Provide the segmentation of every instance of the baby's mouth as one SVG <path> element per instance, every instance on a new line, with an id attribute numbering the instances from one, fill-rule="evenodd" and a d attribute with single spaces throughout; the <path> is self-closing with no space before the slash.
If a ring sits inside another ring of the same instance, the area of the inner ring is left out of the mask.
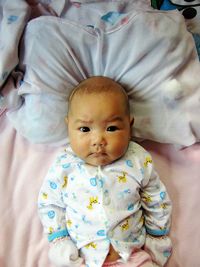
<path id="1" fill-rule="evenodd" d="M 93 152 L 89 155 L 96 157 L 100 157 L 108 155 L 104 152 Z"/>

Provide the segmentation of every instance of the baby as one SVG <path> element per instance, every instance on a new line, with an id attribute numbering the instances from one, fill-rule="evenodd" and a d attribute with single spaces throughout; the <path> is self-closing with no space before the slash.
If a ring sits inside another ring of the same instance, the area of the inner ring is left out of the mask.
<path id="1" fill-rule="evenodd" d="M 130 117 L 128 97 L 121 85 L 106 77 L 96 76 L 82 81 L 72 92 L 69 99 L 69 108 L 66 120 L 70 142 L 56 159 L 49 171 L 45 179 L 39 194 L 39 214 L 50 244 L 49 258 L 57 266 L 77 267 L 81 265 L 89 267 L 114 266 L 148 267 L 153 266 L 164 266 L 171 252 L 171 243 L 168 236 L 170 224 L 171 210 L 171 203 L 165 187 L 155 172 L 150 154 L 137 143 L 130 141 L 131 135 L 131 127 L 134 120 Z"/>

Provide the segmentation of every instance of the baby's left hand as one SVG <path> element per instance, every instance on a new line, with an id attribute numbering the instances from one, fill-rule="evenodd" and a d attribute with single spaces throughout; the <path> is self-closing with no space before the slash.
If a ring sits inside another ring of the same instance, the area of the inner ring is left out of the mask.
<path id="1" fill-rule="evenodd" d="M 170 238 L 167 236 L 152 236 L 148 234 L 146 236 L 145 246 L 144 244 L 144 249 L 151 257 L 153 261 L 153 262 L 157 264 L 157 266 L 164 266 L 166 263 L 171 254 L 172 246 Z"/>

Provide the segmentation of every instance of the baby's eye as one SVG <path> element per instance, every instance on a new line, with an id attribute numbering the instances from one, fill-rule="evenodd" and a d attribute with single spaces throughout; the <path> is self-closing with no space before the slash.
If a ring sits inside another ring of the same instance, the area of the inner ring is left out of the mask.
<path id="1" fill-rule="evenodd" d="M 90 130 L 90 128 L 88 127 L 81 127 L 78 129 L 82 132 L 89 132 Z"/>
<path id="2" fill-rule="evenodd" d="M 107 129 L 107 131 L 109 131 L 113 132 L 119 129 L 117 126 L 109 126 Z"/>

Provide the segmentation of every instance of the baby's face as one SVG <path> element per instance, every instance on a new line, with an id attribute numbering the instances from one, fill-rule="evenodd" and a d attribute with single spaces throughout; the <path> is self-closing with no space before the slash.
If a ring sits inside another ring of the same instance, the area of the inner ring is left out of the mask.
<path id="1" fill-rule="evenodd" d="M 106 165 L 118 159 L 126 152 L 130 138 L 130 133 L 131 129 L 130 124 L 130 118 L 125 109 L 121 94 L 108 93 L 98 94 L 93 93 L 91 94 L 87 94 L 75 95 L 72 100 L 67 122 L 68 126 L 68 132 L 71 146 L 76 155 L 89 164 L 95 166 Z"/>

